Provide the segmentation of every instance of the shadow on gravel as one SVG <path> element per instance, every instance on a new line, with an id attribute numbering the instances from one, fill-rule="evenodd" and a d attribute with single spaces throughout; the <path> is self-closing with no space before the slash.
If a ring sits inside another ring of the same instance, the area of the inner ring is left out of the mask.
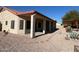
<path id="1" fill-rule="evenodd" d="M 40 36 L 53 33 L 57 31 L 58 30 L 60 29 L 58 28 L 55 29 L 51 31 L 53 32 L 48 32 L 45 34 L 43 34 L 35 36 L 35 38 Z"/>

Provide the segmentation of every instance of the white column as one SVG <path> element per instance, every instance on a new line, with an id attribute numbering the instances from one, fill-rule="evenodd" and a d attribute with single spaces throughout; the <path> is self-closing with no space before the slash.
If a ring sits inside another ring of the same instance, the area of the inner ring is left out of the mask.
<path id="1" fill-rule="evenodd" d="M 47 33 L 46 32 L 46 20 L 43 20 L 43 34 Z"/>
<path id="2" fill-rule="evenodd" d="M 26 20 L 24 20 L 24 25 L 23 23 L 24 27 L 23 25 L 24 35 L 26 30 L 25 27 Z"/>
<path id="3" fill-rule="evenodd" d="M 31 27 L 30 31 L 31 29 L 30 34 L 31 38 L 34 38 L 35 36 L 35 16 L 34 18 L 35 14 L 34 14 L 32 15 L 31 16 Z"/>

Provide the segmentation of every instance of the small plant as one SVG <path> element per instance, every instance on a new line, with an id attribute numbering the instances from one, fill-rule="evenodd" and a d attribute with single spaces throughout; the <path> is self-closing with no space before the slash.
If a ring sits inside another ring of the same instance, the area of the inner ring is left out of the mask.
<path id="1" fill-rule="evenodd" d="M 66 32 L 72 32 L 72 30 L 71 26 L 67 26 L 69 27 L 66 27 Z"/>
<path id="2" fill-rule="evenodd" d="M 75 39 L 77 39 L 77 35 L 79 35 L 75 32 L 71 32 L 70 34 L 70 38 Z"/>
<path id="3" fill-rule="evenodd" d="M 77 32 L 73 31 L 74 32 L 69 32 L 67 35 L 67 37 L 73 39 L 77 39 L 78 41 L 79 37 L 79 34 Z"/>

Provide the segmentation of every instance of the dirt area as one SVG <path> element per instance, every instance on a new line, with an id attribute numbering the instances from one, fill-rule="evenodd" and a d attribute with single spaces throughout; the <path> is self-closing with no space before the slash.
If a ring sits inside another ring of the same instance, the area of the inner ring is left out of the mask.
<path id="1" fill-rule="evenodd" d="M 66 33 L 64 28 L 62 27 L 60 27 L 59 30 L 58 30 L 55 32 L 47 34 L 37 37 L 33 39 L 32 39 L 28 37 L 30 35 L 24 35 L 26 36 L 22 35 L 12 34 L 9 33 L 8 35 L 4 35 L 4 33 L 0 32 L 0 51 L 3 51 L 8 52 L 6 51 L 11 52 L 73 52 L 74 50 L 74 45 L 79 43 L 79 41 L 77 40 L 67 40 L 65 39 Z"/>

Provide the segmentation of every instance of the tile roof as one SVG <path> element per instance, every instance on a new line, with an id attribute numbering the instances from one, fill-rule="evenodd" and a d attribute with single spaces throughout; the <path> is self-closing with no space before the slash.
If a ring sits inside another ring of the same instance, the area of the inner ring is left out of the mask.
<path id="1" fill-rule="evenodd" d="M 29 14 L 31 15 L 35 13 L 39 14 L 51 20 L 56 22 L 56 21 L 40 13 L 34 10 L 25 12 L 21 12 L 14 10 L 10 9 L 6 7 L 1 7 L 0 10 L 0 12 L 3 11 L 7 10 L 12 13 L 16 15 L 20 15 Z"/>
<path id="2" fill-rule="evenodd" d="M 23 12 L 19 12 L 14 10 L 8 10 L 11 12 L 16 15 L 28 14 L 34 14 L 36 12 L 32 10 L 32 11 Z"/>
<path id="3" fill-rule="evenodd" d="M 21 12 L 14 10 L 10 9 L 6 7 L 1 7 L 0 10 L 0 12 L 6 10 L 7 10 L 12 13 L 16 15 L 28 14 L 34 14 L 36 12 L 34 10 L 25 12 Z"/>

